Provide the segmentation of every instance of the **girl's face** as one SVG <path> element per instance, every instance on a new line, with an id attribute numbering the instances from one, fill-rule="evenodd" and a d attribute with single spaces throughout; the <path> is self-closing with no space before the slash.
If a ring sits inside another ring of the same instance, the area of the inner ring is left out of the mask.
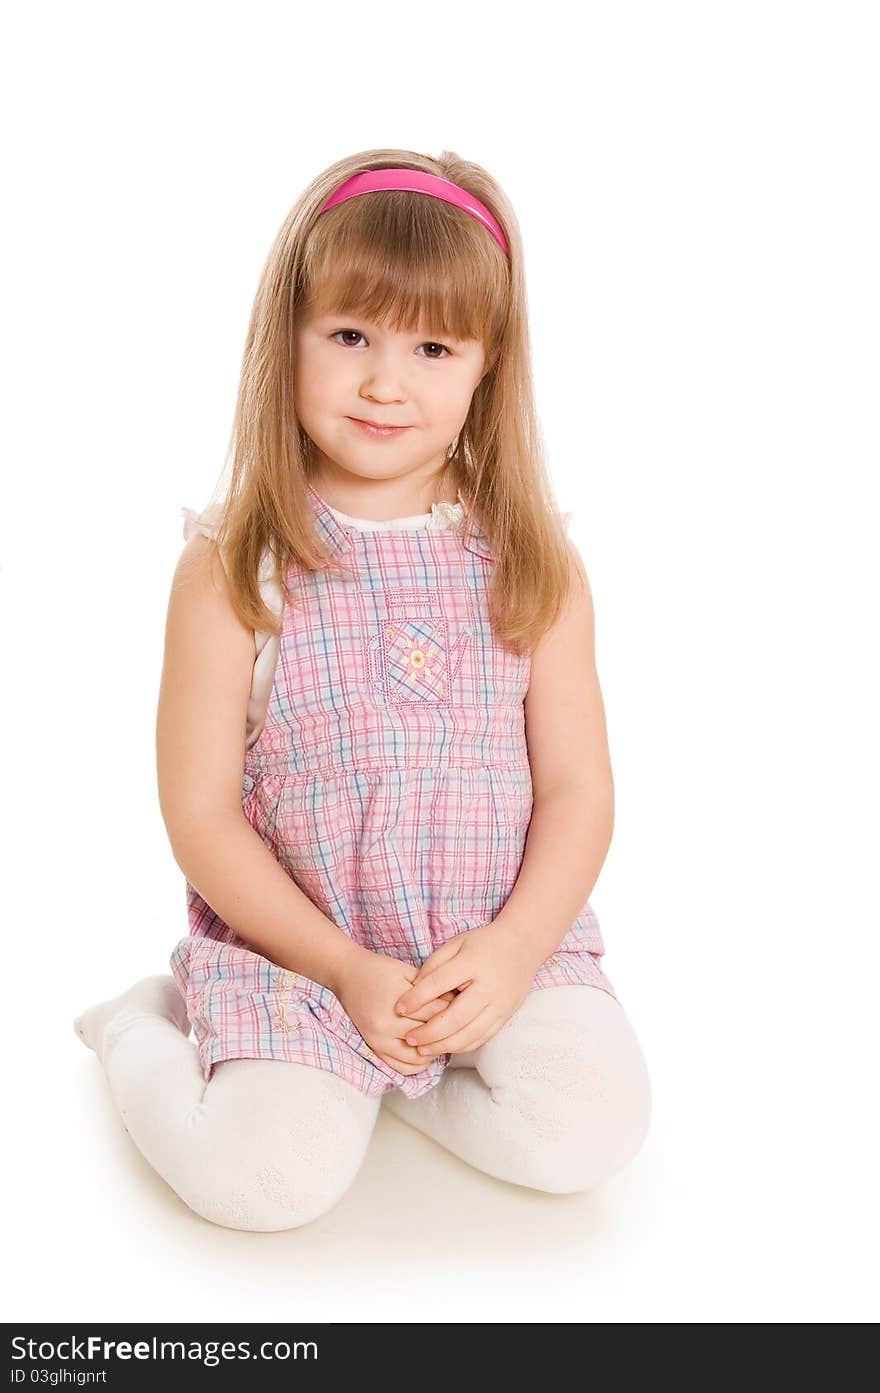
<path id="1" fill-rule="evenodd" d="M 394 332 L 352 314 L 316 316 L 308 312 L 300 316 L 295 332 L 294 406 L 300 424 L 317 448 L 317 478 L 340 478 L 346 474 L 365 480 L 409 480 L 425 487 L 445 467 L 448 448 L 464 424 L 474 391 L 485 371 L 483 344 L 476 340 L 434 339 L 425 333 Z M 378 425 L 404 427 L 384 437 L 363 430 L 353 418 Z"/>

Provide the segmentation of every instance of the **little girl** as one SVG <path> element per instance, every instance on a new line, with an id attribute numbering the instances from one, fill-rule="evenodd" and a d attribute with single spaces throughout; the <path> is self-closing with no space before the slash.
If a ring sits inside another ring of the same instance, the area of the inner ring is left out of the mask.
<path id="1" fill-rule="evenodd" d="M 639 1150 L 650 1122 L 651 1092 L 641 1046 L 601 964 L 604 942 L 589 899 L 612 837 L 613 789 L 603 704 L 595 669 L 592 602 L 585 570 L 551 499 L 532 394 L 522 248 L 516 220 L 501 189 L 483 169 L 446 151 L 440 158 L 382 149 L 342 160 L 311 182 L 282 226 L 263 271 L 247 336 L 233 438 L 233 475 L 225 495 L 198 516 L 184 508 L 186 543 L 172 584 L 157 726 L 159 798 L 174 857 L 186 876 L 189 934 L 173 948 L 170 975 L 151 976 L 77 1017 L 75 1031 L 102 1061 L 115 1105 L 142 1154 L 193 1211 L 221 1226 L 270 1232 L 306 1224 L 335 1205 L 359 1171 L 381 1104 L 484 1173 L 555 1194 L 586 1190 L 620 1171 Z"/>

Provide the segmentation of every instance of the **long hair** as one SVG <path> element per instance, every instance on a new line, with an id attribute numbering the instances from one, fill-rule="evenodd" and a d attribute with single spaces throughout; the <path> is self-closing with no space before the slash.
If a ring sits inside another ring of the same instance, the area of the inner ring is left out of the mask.
<path id="1" fill-rule="evenodd" d="M 305 307 L 350 313 L 412 333 L 429 323 L 431 334 L 481 340 L 486 355 L 485 372 L 447 462 L 470 515 L 485 536 L 494 557 L 488 598 L 490 623 L 497 640 L 519 655 L 531 650 L 562 609 L 572 578 L 565 520 L 555 506 L 535 408 L 521 238 L 516 218 L 502 189 L 482 167 L 446 150 L 437 159 L 406 150 L 374 149 L 342 159 L 317 176 L 301 194 L 278 231 L 263 268 L 248 326 L 233 427 L 223 471 L 233 462 L 228 486 L 202 513 L 218 519 L 215 531 L 235 610 L 245 626 L 277 635 L 280 618 L 266 603 L 259 584 L 267 559 L 286 602 L 295 603 L 285 581 L 292 562 L 307 571 L 341 563 L 319 539 L 307 487 L 313 473 L 312 445 L 294 411 L 295 325 Z M 328 195 L 355 172 L 384 167 L 407 167 L 438 175 L 472 192 L 492 210 L 506 234 L 511 259 L 478 221 L 445 201 L 398 190 L 373 192 L 319 213 Z"/>

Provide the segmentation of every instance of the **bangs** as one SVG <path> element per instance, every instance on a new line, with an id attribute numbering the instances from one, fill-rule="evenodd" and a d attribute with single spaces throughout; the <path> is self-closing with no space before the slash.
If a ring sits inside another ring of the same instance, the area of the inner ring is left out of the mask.
<path id="1" fill-rule="evenodd" d="M 506 319 L 509 290 L 507 259 L 490 233 L 468 214 L 432 196 L 415 196 L 405 191 L 382 191 L 354 197 L 319 216 L 310 234 L 301 269 L 298 304 L 319 316 L 349 313 L 396 331 L 480 341 L 488 351 L 498 344 Z"/>

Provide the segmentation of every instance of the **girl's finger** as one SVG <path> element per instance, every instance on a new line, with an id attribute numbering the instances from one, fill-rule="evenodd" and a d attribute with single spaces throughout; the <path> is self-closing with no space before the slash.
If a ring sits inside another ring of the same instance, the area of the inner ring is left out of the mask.
<path id="1" fill-rule="evenodd" d="M 411 1015 L 423 1022 L 427 1021 L 444 1009 L 449 1003 L 446 998 L 438 998 L 436 1001 L 430 1002 Z M 401 1021 L 405 1022 L 406 1018 L 401 1016 Z"/>
<path id="2" fill-rule="evenodd" d="M 401 994 L 395 1004 L 395 1010 L 402 1015 L 409 1015 L 446 992 L 462 986 L 470 980 L 464 975 L 465 971 L 457 956 L 450 961 L 442 965 L 434 971 L 427 974 Z M 401 1005 L 405 1008 L 400 1010 Z"/>
<path id="3" fill-rule="evenodd" d="M 475 989 L 463 994 L 451 1005 L 429 1022 L 420 1026 L 408 1028 L 401 1033 L 408 1043 L 417 1047 L 441 1041 L 473 1026 L 481 1011 L 487 1009 L 478 1005 L 479 998 Z"/>
<path id="4" fill-rule="evenodd" d="M 392 1067 L 404 1072 L 414 1069 L 420 1070 L 426 1067 L 429 1061 L 419 1056 L 416 1050 L 408 1051 L 407 1057 L 400 1057 L 390 1049 L 380 1051 L 371 1046 L 367 1046 L 374 1054 Z"/>
<path id="5" fill-rule="evenodd" d="M 436 949 L 419 967 L 416 973 L 417 977 L 422 974 L 427 975 L 437 967 L 446 962 L 460 951 L 461 945 L 460 937 L 453 937 Z"/>
<path id="6" fill-rule="evenodd" d="M 477 1039 L 482 1043 L 493 1033 L 485 1030 L 492 1015 L 492 1007 L 487 1005 L 470 1021 L 455 1032 L 441 1039 L 417 1047 L 418 1051 L 426 1061 L 437 1054 L 452 1053 L 466 1053 L 477 1046 L 467 1042 Z"/>

